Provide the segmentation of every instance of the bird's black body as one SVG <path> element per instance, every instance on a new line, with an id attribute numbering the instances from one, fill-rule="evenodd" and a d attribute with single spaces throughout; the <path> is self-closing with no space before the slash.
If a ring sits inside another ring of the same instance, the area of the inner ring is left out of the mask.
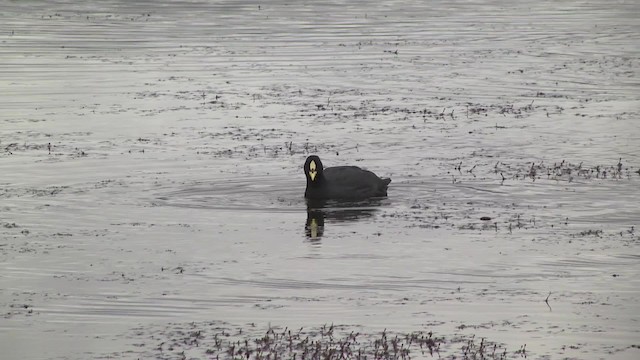
<path id="1" fill-rule="evenodd" d="M 387 178 L 381 178 L 372 172 L 360 168 L 355 166 L 343 166 L 324 168 L 318 156 L 313 155 L 308 157 L 304 165 L 304 170 L 307 182 L 305 197 L 309 199 L 338 199 L 353 200 L 387 196 L 387 188 L 392 179 Z"/>

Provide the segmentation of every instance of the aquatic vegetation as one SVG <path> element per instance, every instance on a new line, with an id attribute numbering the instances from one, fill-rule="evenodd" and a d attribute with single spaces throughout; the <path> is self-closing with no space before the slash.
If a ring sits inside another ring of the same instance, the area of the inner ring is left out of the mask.
<path id="1" fill-rule="evenodd" d="M 383 330 L 377 333 L 364 333 L 347 326 L 324 325 L 315 329 L 297 329 L 270 327 L 260 334 L 253 323 L 244 328 L 233 328 L 228 325 L 215 322 L 193 322 L 186 324 L 173 324 L 168 327 L 153 332 L 154 344 L 138 343 L 142 356 L 160 359 L 179 359 L 194 358 L 264 360 L 269 359 L 352 359 L 356 360 L 419 359 L 425 358 L 470 360 L 475 359 L 504 359 L 526 357 L 526 344 L 516 351 L 509 352 L 504 347 L 483 338 L 478 339 L 473 336 L 462 336 L 446 339 L 426 331 L 414 331 L 405 333 Z M 146 336 L 148 329 L 137 329 L 136 336 Z"/>

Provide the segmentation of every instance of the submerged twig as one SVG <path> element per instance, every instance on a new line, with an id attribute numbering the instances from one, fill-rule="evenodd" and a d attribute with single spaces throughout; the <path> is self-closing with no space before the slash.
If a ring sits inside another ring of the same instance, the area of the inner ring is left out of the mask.
<path id="1" fill-rule="evenodd" d="M 551 312 L 552 310 L 552 309 L 548 301 L 551 294 L 551 293 L 550 291 L 547 297 L 546 296 L 545 302 L 549 308 L 550 310 Z"/>

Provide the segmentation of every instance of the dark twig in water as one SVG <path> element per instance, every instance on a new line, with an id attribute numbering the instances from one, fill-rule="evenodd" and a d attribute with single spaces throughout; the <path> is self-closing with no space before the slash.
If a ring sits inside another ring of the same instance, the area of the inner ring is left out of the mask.
<path id="1" fill-rule="evenodd" d="M 552 309 L 548 301 L 551 294 L 551 293 L 550 291 L 547 297 L 546 296 L 545 302 L 549 308 L 550 310 L 551 312 L 552 310 Z"/>
<path id="2" fill-rule="evenodd" d="M 472 169 L 467 170 L 467 172 L 473 174 L 473 170 L 476 168 L 477 164 L 475 165 L 471 168 Z"/>
<path id="3" fill-rule="evenodd" d="M 520 355 L 525 358 L 527 357 L 526 352 L 526 344 L 524 344 L 520 349 L 515 352 L 515 353 Z"/>

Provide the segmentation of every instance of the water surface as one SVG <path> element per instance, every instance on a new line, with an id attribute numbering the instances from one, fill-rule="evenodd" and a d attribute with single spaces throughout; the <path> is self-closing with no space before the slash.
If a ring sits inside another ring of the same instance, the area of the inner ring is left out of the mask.
<path id="1" fill-rule="evenodd" d="M 527 358 L 630 359 L 638 358 L 640 173 L 639 5 L 634 2 L 464 2 L 434 1 L 271 3 L 187 1 L 90 2 L 0 1 L 0 285 L 0 346 L 8 359 L 150 358 L 180 356 L 176 353 L 158 353 L 157 346 L 190 322 L 218 321 L 262 332 L 268 325 L 313 328 L 334 322 L 369 332 L 429 330 L 446 338 L 485 338 L 507 349 L 510 358 L 526 343 Z M 309 210 L 304 199 L 303 161 L 311 152 L 321 156 L 326 166 L 354 164 L 393 178 L 387 199 L 355 204 L 331 204 Z M 453 356 L 460 347 L 454 346 L 441 356 Z M 192 347 L 194 358 L 207 355 Z"/>

